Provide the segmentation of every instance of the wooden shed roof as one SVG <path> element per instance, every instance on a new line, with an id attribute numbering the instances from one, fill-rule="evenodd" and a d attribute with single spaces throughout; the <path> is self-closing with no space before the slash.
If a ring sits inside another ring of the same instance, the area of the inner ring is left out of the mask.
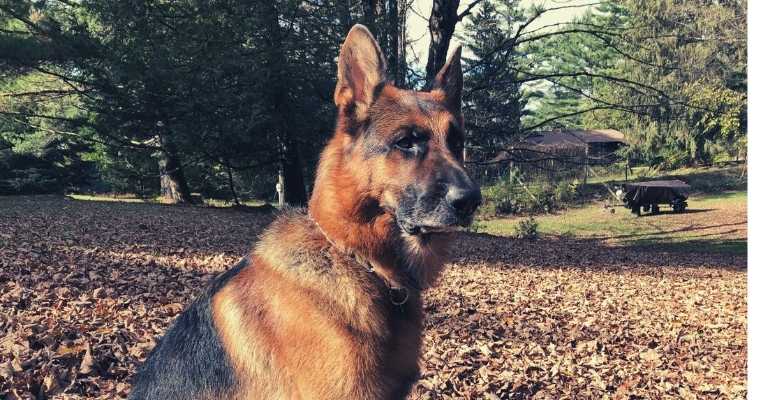
<path id="1" fill-rule="evenodd" d="M 590 130 L 569 130 L 547 131 L 536 132 L 525 138 L 524 142 L 538 146 L 562 147 L 567 146 L 583 146 L 594 143 L 627 143 L 623 133 L 613 129 L 594 129 Z"/>

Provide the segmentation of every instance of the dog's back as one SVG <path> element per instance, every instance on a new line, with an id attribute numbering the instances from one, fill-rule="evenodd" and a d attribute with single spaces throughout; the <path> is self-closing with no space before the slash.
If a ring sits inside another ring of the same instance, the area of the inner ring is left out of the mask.
<path id="1" fill-rule="evenodd" d="M 178 317 L 138 371 L 130 399 L 154 399 L 175 400 L 224 397 L 234 386 L 235 382 L 234 372 L 213 321 L 212 297 L 231 279 L 251 263 L 247 257 L 229 270 L 218 276 L 200 296 Z"/>

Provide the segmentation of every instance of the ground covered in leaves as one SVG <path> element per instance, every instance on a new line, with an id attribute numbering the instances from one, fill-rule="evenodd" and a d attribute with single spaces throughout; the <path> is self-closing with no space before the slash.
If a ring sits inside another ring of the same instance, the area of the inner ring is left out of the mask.
<path id="1" fill-rule="evenodd" d="M 504 399 L 542 398 L 641 399 L 745 398 L 746 392 L 746 258 L 739 254 L 671 251 L 613 246 L 599 240 L 546 237 L 533 241 L 470 233 L 457 238 L 454 259 L 437 288 L 428 291 L 423 375 L 411 397 L 419 399 L 465 398 Z M 78 201 L 55 197 L 0 197 L 0 398 L 125 398 L 133 372 L 168 325 L 207 281 L 242 257 L 271 216 L 237 210 Z"/>

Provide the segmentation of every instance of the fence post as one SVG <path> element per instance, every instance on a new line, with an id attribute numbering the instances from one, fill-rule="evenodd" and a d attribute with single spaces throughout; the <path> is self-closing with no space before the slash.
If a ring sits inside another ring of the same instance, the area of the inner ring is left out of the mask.
<path id="1" fill-rule="evenodd" d="M 628 174 L 630 167 L 630 161 L 629 154 L 626 159 L 625 168 L 625 182 L 628 182 Z"/>
<path id="2" fill-rule="evenodd" d="M 282 209 L 285 205 L 285 190 L 284 186 L 285 186 L 284 178 L 282 168 L 279 170 L 278 182 L 276 185 L 276 189 L 278 196 L 278 207 Z"/>
<path id="3" fill-rule="evenodd" d="M 589 143 L 585 145 L 584 166 L 584 185 L 587 185 L 588 175 L 588 165 L 589 147 Z"/>

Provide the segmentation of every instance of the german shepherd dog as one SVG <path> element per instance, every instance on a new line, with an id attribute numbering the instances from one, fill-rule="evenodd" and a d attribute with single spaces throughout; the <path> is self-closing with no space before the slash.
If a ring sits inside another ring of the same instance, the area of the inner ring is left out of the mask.
<path id="1" fill-rule="evenodd" d="M 442 266 L 450 233 L 470 223 L 481 200 L 480 188 L 468 177 L 463 165 L 463 120 L 461 116 L 462 73 L 459 47 L 437 75 L 429 92 L 401 90 L 386 80 L 385 61 L 377 42 L 365 27 L 353 26 L 340 50 L 335 102 L 339 110 L 335 133 L 322 152 L 307 214 L 300 211 L 285 211 L 263 234 L 252 253 L 218 278 L 177 319 L 138 372 L 130 399 L 405 399 L 418 377 L 423 315 L 421 292 L 434 282 Z"/>

